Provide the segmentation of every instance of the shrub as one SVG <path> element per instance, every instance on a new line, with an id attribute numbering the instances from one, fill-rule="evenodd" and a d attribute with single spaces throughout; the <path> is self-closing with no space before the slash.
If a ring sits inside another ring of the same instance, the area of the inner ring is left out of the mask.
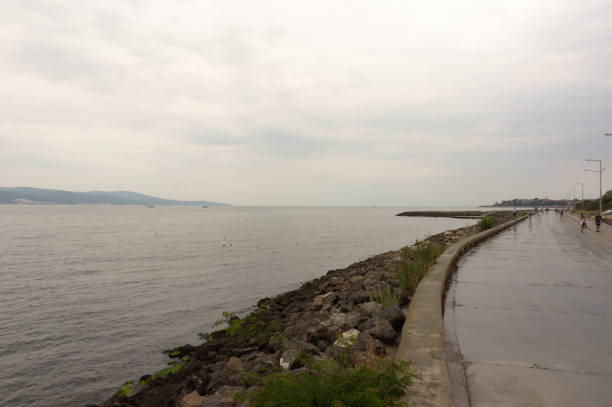
<path id="1" fill-rule="evenodd" d="M 393 289 L 390 285 L 386 284 L 382 286 L 378 286 L 373 289 L 369 291 L 369 297 L 370 301 L 374 301 L 383 305 L 383 308 L 387 307 L 391 305 L 399 305 L 399 297 L 397 293 Z"/>
<path id="2" fill-rule="evenodd" d="M 490 216 L 485 216 L 485 217 L 481 219 L 478 223 L 478 230 L 482 232 L 482 231 L 487 230 L 499 224 L 499 220 L 497 218 Z"/>
<path id="3" fill-rule="evenodd" d="M 275 374 L 262 379 L 263 385 L 260 390 L 253 392 L 249 396 L 252 407 L 335 407 L 348 406 L 371 407 L 399 406 L 398 397 L 404 394 L 406 388 L 411 384 L 415 375 L 409 372 L 409 362 L 397 362 L 377 358 L 362 366 L 351 368 L 344 367 L 332 360 L 318 361 L 308 361 L 306 371 L 302 373 L 286 372 Z"/>

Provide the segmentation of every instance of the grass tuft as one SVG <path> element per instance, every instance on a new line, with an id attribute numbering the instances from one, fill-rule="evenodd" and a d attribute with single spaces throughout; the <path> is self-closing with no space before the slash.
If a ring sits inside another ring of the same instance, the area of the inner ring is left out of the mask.
<path id="1" fill-rule="evenodd" d="M 385 308 L 391 305 L 399 305 L 400 302 L 399 295 L 394 291 L 392 286 L 386 284 L 382 286 L 378 286 L 368 292 L 370 301 L 374 301 L 381 304 Z"/>
<path id="2" fill-rule="evenodd" d="M 429 267 L 433 264 L 443 251 L 444 247 L 430 241 L 418 242 L 414 247 L 402 249 L 402 260 L 398 267 L 396 275 L 400 283 L 400 287 L 411 294 L 415 291 L 418 284 L 425 275 Z"/>

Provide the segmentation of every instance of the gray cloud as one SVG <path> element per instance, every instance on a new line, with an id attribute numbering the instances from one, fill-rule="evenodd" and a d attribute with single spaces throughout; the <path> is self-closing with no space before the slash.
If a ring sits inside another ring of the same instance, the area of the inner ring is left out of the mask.
<path id="1" fill-rule="evenodd" d="M 570 184 L 586 180 L 585 192 L 594 190 L 595 181 L 582 171 L 586 155 L 612 160 L 612 140 L 601 135 L 612 130 L 612 39 L 611 12 L 606 1 L 511 2 L 481 1 L 460 4 L 448 1 L 412 3 L 393 1 L 374 7 L 367 1 L 344 3 L 313 2 L 288 4 L 280 1 L 193 2 L 129 1 L 88 2 L 15 0 L 0 3 L 0 72 L 2 76 L 0 108 L 0 184 L 92 189 L 129 189 L 186 199 L 224 200 L 239 204 L 467 204 L 534 194 L 561 196 Z"/>

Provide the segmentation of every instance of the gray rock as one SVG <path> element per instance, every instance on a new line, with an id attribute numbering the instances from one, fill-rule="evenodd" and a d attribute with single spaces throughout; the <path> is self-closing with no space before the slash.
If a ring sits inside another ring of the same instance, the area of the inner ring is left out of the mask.
<path id="1" fill-rule="evenodd" d="M 227 399 L 233 400 L 235 394 L 244 392 L 244 388 L 240 386 L 231 386 L 226 385 L 219 387 L 215 393 L 217 395 L 219 395 Z"/>
<path id="2" fill-rule="evenodd" d="M 239 358 L 235 357 L 231 357 L 227 363 L 224 367 L 220 374 L 220 376 L 230 376 L 234 374 L 239 373 L 245 370 L 245 368 L 244 364 Z"/>
<path id="3" fill-rule="evenodd" d="M 361 321 L 365 320 L 363 315 L 357 312 L 349 312 L 345 314 L 345 322 L 343 328 L 345 329 L 349 329 L 357 327 Z"/>
<path id="4" fill-rule="evenodd" d="M 297 368 L 303 366 L 298 359 L 302 352 L 300 348 L 296 344 L 292 344 L 285 348 L 281 353 L 279 360 L 279 365 L 283 368 L 289 370 Z"/>
<path id="5" fill-rule="evenodd" d="M 205 397 L 202 401 L 201 407 L 234 407 L 234 402 L 216 394 L 214 394 Z"/>
<path id="6" fill-rule="evenodd" d="M 399 331 L 402 327 L 405 320 L 405 316 L 398 305 L 392 305 L 383 309 L 380 314 L 391 323 L 391 324 L 396 331 Z"/>
<path id="7" fill-rule="evenodd" d="M 397 333 L 393 327 L 387 319 L 378 316 L 371 319 L 372 323 L 372 327 L 367 329 L 366 328 L 366 332 L 373 336 L 373 337 L 382 341 L 383 343 L 392 344 L 394 343 L 397 336 Z"/>
<path id="8" fill-rule="evenodd" d="M 180 403 L 180 407 L 200 407 L 203 399 L 197 391 L 193 391 L 182 398 Z"/>
<path id="9" fill-rule="evenodd" d="M 366 302 L 359 305 L 359 310 L 364 313 L 370 314 L 374 314 L 380 312 L 383 308 L 381 304 L 377 303 L 378 302 L 368 301 L 370 302 Z"/>

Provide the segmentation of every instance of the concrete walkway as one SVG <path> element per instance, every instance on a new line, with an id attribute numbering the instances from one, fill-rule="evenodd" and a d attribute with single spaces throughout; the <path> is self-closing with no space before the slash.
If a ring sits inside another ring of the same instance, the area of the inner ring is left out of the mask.
<path id="1" fill-rule="evenodd" d="M 454 287 L 455 303 L 453 311 L 456 337 L 464 362 L 468 393 L 472 406 L 612 406 L 612 245 L 593 233 L 580 234 L 576 222 L 566 217 L 560 218 L 553 211 L 524 222 L 477 247 L 461 259 Z"/>

